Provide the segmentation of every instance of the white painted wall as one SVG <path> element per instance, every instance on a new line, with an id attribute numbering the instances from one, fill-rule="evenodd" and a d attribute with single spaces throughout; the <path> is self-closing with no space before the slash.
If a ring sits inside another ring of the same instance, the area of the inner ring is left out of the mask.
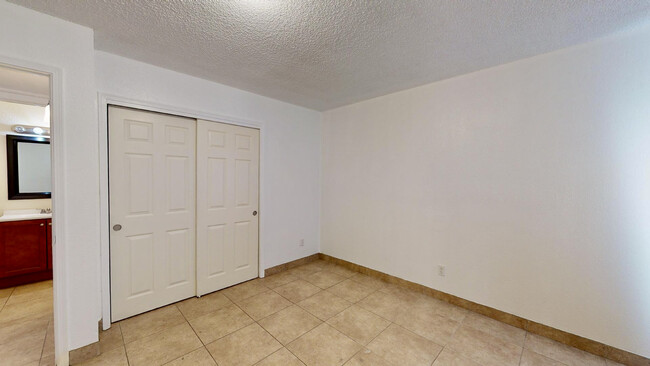
<path id="1" fill-rule="evenodd" d="M 95 58 L 98 90 L 103 93 L 150 103 L 208 114 L 229 116 L 234 118 L 259 122 L 263 127 L 264 146 L 261 152 L 263 166 L 261 193 L 266 206 L 260 210 L 264 269 L 319 252 L 321 121 L 321 113 L 240 90 L 104 52 L 97 51 Z M 305 245 L 300 248 L 298 244 L 301 238 L 305 238 Z"/>
<path id="2" fill-rule="evenodd" d="M 62 212 L 54 212 L 65 227 L 64 236 L 57 232 L 56 244 L 58 248 L 65 248 L 65 272 L 67 276 L 67 309 L 68 349 L 75 349 L 97 340 L 97 322 L 100 314 L 99 279 L 97 275 L 99 264 L 99 217 L 96 91 L 94 84 L 94 55 L 92 30 L 0 0 L 0 59 L 14 59 L 56 68 L 62 70 L 62 127 L 64 132 L 63 151 L 65 165 L 57 167 L 63 170 L 65 183 L 62 187 L 66 202 L 55 202 L 55 209 L 60 208 Z"/>
<path id="3" fill-rule="evenodd" d="M 322 252 L 645 356 L 650 355 L 650 29 L 642 29 L 589 44 L 535 57 L 328 111 L 323 122 Z M 437 264 L 447 265 L 447 277 L 437 277 Z"/>
<path id="4" fill-rule="evenodd" d="M 51 208 L 51 199 L 32 199 L 10 200 L 8 198 L 7 166 L 6 147 L 6 135 L 12 131 L 12 126 L 16 124 L 23 124 L 33 126 L 49 127 L 49 121 L 44 121 L 45 107 L 0 101 L 0 216 L 5 210 L 28 209 L 42 209 Z"/>
<path id="5" fill-rule="evenodd" d="M 100 318 L 99 195 L 99 160 L 97 144 L 98 132 L 96 105 L 97 90 L 117 96 L 185 109 L 262 122 L 265 132 L 264 160 L 265 172 L 263 191 L 266 195 L 266 206 L 263 213 L 264 251 L 264 266 L 269 267 L 319 252 L 320 174 L 320 132 L 321 114 L 314 111 L 113 55 L 94 51 L 92 30 L 23 8 L 0 0 L 0 58 L 15 59 L 62 69 L 63 76 L 63 121 L 65 133 L 65 195 L 68 201 L 58 203 L 58 207 L 64 207 L 66 236 L 57 238 L 58 245 L 66 248 L 67 260 L 68 349 L 75 349 L 97 340 L 97 322 Z M 305 238 L 305 247 L 298 247 L 298 241 Z"/>

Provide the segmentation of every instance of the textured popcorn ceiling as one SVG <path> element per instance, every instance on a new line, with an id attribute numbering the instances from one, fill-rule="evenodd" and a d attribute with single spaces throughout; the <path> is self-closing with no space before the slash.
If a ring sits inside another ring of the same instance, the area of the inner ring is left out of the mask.
<path id="1" fill-rule="evenodd" d="M 588 41 L 647 21 L 650 16 L 650 0 L 376 0 L 130 0 L 12 0 L 12 2 L 95 29 L 96 48 L 303 106 L 323 110 Z"/>

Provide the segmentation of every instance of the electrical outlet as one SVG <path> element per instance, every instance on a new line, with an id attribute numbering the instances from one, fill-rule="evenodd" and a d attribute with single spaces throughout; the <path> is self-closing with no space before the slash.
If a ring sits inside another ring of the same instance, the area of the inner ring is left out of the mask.
<path id="1" fill-rule="evenodd" d="M 446 273 L 446 267 L 443 265 L 438 265 L 438 275 L 442 277 L 445 277 Z"/>
<path id="2" fill-rule="evenodd" d="M 299 247 L 304 247 L 304 238 L 302 239 L 300 239 L 299 243 Z"/>

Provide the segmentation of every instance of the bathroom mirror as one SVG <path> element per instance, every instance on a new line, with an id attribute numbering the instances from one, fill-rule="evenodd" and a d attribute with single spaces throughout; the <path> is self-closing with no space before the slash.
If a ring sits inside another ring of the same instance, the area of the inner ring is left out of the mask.
<path id="1" fill-rule="evenodd" d="M 7 166 L 8 188 L 8 200 L 27 199 L 43 199 L 51 197 L 51 161 L 50 144 L 49 139 L 41 137 L 34 137 L 6 135 L 7 149 Z"/>

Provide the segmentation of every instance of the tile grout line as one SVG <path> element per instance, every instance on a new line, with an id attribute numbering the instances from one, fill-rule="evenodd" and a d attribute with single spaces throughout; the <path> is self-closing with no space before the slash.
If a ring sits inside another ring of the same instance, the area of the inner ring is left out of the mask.
<path id="1" fill-rule="evenodd" d="M 203 341 L 192 325 L 185 315 L 178 306 L 178 303 L 174 304 L 178 310 L 178 312 L 184 317 L 182 318 L 186 320 L 185 321 L 190 327 L 194 333 L 195 336 L 196 334 L 196 338 L 198 338 L 202 345 L 201 347 L 194 349 L 187 353 L 175 359 L 168 362 L 168 363 L 177 360 L 182 357 L 186 356 L 195 351 L 202 348 L 205 348 L 205 351 L 209 353 L 207 354 L 211 356 L 210 357 L 215 364 L 219 365 L 212 355 L 212 354 L 208 349 L 206 346 L 207 346 Z M 232 300 L 225 295 L 224 295 L 230 302 L 236 305 Z M 214 311 L 215 312 L 220 310 L 224 308 L 222 308 Z M 216 293 L 220 291 L 221 290 L 213 292 Z M 213 340 L 216 342 L 218 339 Z M 238 328 L 235 332 L 238 330 L 239 330 Z"/>
<path id="2" fill-rule="evenodd" d="M 446 347 L 446 345 L 441 345 L 427 338 L 422 336 L 403 326 L 391 320 L 385 318 L 381 315 L 376 313 L 369 309 L 364 308 L 363 306 L 358 306 L 365 310 L 390 323 L 390 324 L 374 337 L 368 344 L 368 345 L 374 341 L 378 337 L 383 333 L 392 325 L 397 326 L 415 335 L 433 343 L 441 347 L 441 349 L 438 353 L 434 359 L 431 364 L 431 366 Z M 352 303 L 350 307 L 358 304 L 362 301 L 374 294 L 378 292 L 389 295 L 394 296 L 393 294 L 382 292 L 380 287 L 356 303 Z M 459 323 L 454 332 L 460 327 L 461 322 L 457 322 Z M 386 360 L 383 357 L 379 356 L 382 360 Z M 366 345 L 363 347 L 367 349 Z M 401 299 L 399 301 L 403 303 Z M 452 320 L 454 319 L 448 318 Z"/>
<path id="3" fill-rule="evenodd" d="M 458 322 L 458 325 L 450 337 L 449 342 L 448 342 L 444 345 L 442 350 L 440 352 L 441 354 L 443 350 L 447 349 L 449 344 L 454 338 L 456 334 L 460 329 L 463 325 L 465 321 L 467 318 L 467 313 L 466 313 L 462 320 Z M 449 351 L 455 352 L 452 347 L 449 347 Z M 470 360 L 474 361 L 474 360 L 468 357 Z M 436 360 L 439 356 L 439 354 L 436 358 Z"/>
<path id="4" fill-rule="evenodd" d="M 528 332 L 526 331 L 524 336 L 524 340 L 522 344 L 522 351 L 520 355 L 519 365 L 521 365 L 521 363 L 523 359 L 523 355 L 525 348 L 526 341 L 528 336 Z"/>
<path id="5" fill-rule="evenodd" d="M 266 359 L 272 355 L 278 352 L 283 348 L 285 349 L 295 357 L 302 362 L 302 360 L 289 349 L 272 334 L 257 321 L 254 322 L 260 327 L 268 334 L 277 342 L 281 345 L 281 348 L 264 357 L 264 358 L 255 363 L 253 366 L 258 364 Z M 294 305 L 296 304 L 292 302 L 293 306 Z M 311 331 L 310 329 L 308 332 Z M 269 315 L 270 316 L 274 314 Z"/>
<path id="6" fill-rule="evenodd" d="M 127 360 L 127 365 L 130 366 L 130 363 L 129 358 L 126 347 L 126 343 L 124 340 L 123 331 L 122 333 L 121 325 L 118 321 L 117 323 L 115 323 L 111 326 L 115 326 L 119 328 L 120 336 L 120 337 L 122 340 L 122 346 L 124 350 L 125 356 Z"/>
<path id="7" fill-rule="evenodd" d="M 465 324 L 469 313 L 475 313 L 470 310 L 467 310 L 465 315 L 461 320 L 457 321 L 451 317 L 437 313 L 438 316 L 454 321 L 458 323 L 452 334 L 449 339 L 452 340 L 460 328 L 464 325 L 479 331 L 487 335 L 492 336 L 491 334 L 487 333 L 482 330 L 467 324 Z M 405 329 L 414 334 L 424 338 L 432 342 L 438 344 L 434 341 L 415 332 L 409 328 L 394 321 L 387 319 L 385 319 L 398 326 Z M 501 340 L 504 342 L 522 348 L 522 352 L 520 355 L 520 361 L 523 353 L 524 347 L 509 341 Z M 441 354 L 444 349 L 454 350 L 448 347 L 449 341 L 447 344 L 443 345 L 437 344 L 443 347 L 440 352 Z M 389 292 L 385 292 L 380 290 L 376 291 L 388 295 L 398 297 L 400 297 Z M 370 311 L 374 314 L 382 318 L 384 317 L 369 309 L 365 309 Z M 400 302 L 404 303 L 404 300 L 398 299 Z M 455 307 L 457 307 L 456 305 L 450 304 Z M 498 339 L 500 338 L 493 336 Z M 437 359 L 439 355 L 435 358 Z M 468 358 L 472 360 L 472 358 Z M 525 333 L 528 334 L 528 332 Z"/>
<path id="8" fill-rule="evenodd" d="M 274 339 L 281 347 L 277 350 L 266 356 L 254 364 L 253 366 L 258 364 L 264 360 L 277 352 L 281 349 L 284 348 L 288 350 L 289 352 L 293 354 L 293 353 L 274 336 L 268 331 L 256 320 L 251 317 L 252 321 L 253 319 L 254 324 L 256 324 Z M 238 304 L 234 304 L 242 311 L 250 317 L 251 316 L 242 309 L 240 308 Z M 291 300 L 287 299 L 285 299 L 293 304 L 294 304 Z M 268 315 L 270 316 L 275 314 L 278 312 Z M 269 290 L 273 291 L 273 288 Z M 278 294 L 279 295 L 282 297 L 282 295 Z M 283 310 L 287 308 L 282 309 Z M 236 332 L 231 333 L 232 334 Z M 239 328 L 242 329 L 244 328 Z"/>
<path id="9" fill-rule="evenodd" d="M 175 359 L 168 362 L 165 364 L 172 362 L 189 354 L 196 351 L 197 350 L 202 348 L 206 348 L 206 350 L 212 359 L 216 362 L 213 357 L 212 355 L 207 349 L 205 344 L 191 324 L 185 315 L 180 309 L 177 305 L 179 303 L 175 303 L 174 305 L 190 327 L 195 335 L 199 340 L 201 342 L 202 346 L 192 350 L 189 352 L 185 354 L 180 356 Z"/>
<path id="10" fill-rule="evenodd" d="M 394 324 L 393 322 L 378 315 L 371 311 L 359 306 L 360 308 L 369 312 L 390 323 L 376 335 L 365 345 L 361 344 L 362 348 L 345 362 L 343 366 L 358 354 L 362 351 L 369 350 L 372 352 L 367 346 L 371 343 L 385 331 L 390 327 L 390 325 Z M 357 305 L 357 304 L 378 291 L 378 289 L 374 289 L 373 291 L 355 303 L 351 303 L 351 305 L 343 310 L 337 314 L 329 318 L 328 320 L 332 319 L 353 306 Z M 387 362 L 389 362 L 382 357 L 378 355 L 376 356 Z M 360 285 L 365 286 L 365 285 L 359 283 Z"/>
<path id="11" fill-rule="evenodd" d="M 449 344 L 453 339 L 458 331 L 462 326 L 467 317 L 467 313 L 460 322 L 459 320 L 457 326 L 454 330 L 450 337 L 449 342 L 446 343 L 441 350 L 434 360 L 432 364 L 432 366 L 445 349 L 447 349 Z M 450 351 L 455 352 L 450 346 L 449 348 Z M 470 360 L 474 361 L 471 359 L 470 359 Z"/>
<path id="12" fill-rule="evenodd" d="M 364 345 L 362 350 L 368 349 L 371 353 L 372 351 L 367 346 L 369 345 L 377 338 L 388 329 L 391 325 L 396 324 L 391 321 L 383 318 L 376 314 L 374 315 L 376 315 L 382 319 L 383 319 L 389 322 L 388 326 L 385 328 L 371 339 L 366 345 Z M 384 358 L 378 355 L 377 356 L 388 363 L 388 361 Z M 370 312 L 374 314 L 374 313 L 366 309 L 363 309 Z M 371 294 L 367 295 L 370 296 Z M 377 292 L 377 291 L 378 290 L 374 291 Z M 364 299 L 360 300 L 361 301 Z"/>
<path id="13" fill-rule="evenodd" d="M 49 328 L 50 322 L 52 321 L 48 320 L 48 323 L 46 327 L 45 338 L 44 336 L 43 344 L 41 348 L 41 353 L 39 359 L 39 366 L 42 361 L 43 357 L 43 354 L 46 342 L 47 342 L 47 331 Z"/>
<path id="14" fill-rule="evenodd" d="M 182 325 L 182 323 L 178 323 L 180 324 L 171 325 L 164 328 L 155 332 L 132 340 L 128 342 L 123 341 L 123 342 L 125 346 L 128 344 L 136 342 L 148 337 L 162 333 L 172 328 L 177 326 Z M 156 310 L 160 309 L 174 305 L 175 307 L 175 303 L 173 303 L 154 310 Z M 132 318 L 135 318 L 135 317 L 147 313 L 143 313 L 133 316 Z M 131 318 L 127 318 L 127 319 L 131 319 Z M 190 326 L 191 328 L 191 323 Z"/>
<path id="15" fill-rule="evenodd" d="M 16 287 L 13 287 L 9 295 L 10 296 L 7 296 L 6 300 L 2 305 L 2 307 L 0 307 L 0 312 L 1 312 L 9 301 L 10 299 L 13 295 L 16 289 Z"/>
<path id="16" fill-rule="evenodd" d="M 122 338 L 123 345 L 127 356 L 127 362 L 128 360 L 128 354 L 126 348 L 127 344 L 133 343 L 141 340 L 145 338 L 160 334 L 167 331 L 172 328 L 173 328 L 183 324 L 181 323 L 169 326 L 168 326 L 156 332 L 134 339 L 129 342 L 125 342 L 124 339 L 123 333 L 120 326 L 120 331 Z M 175 303 L 169 304 L 159 308 L 140 314 L 139 314 L 127 319 L 131 319 L 144 314 L 157 310 L 169 307 L 175 307 L 181 315 L 186 323 L 188 324 L 199 340 L 203 344 L 202 340 L 198 336 L 194 329 L 180 309 L 178 308 L 177 304 L 185 300 L 182 300 Z M 179 358 L 184 356 L 202 347 L 199 347 L 183 355 L 178 357 Z M 122 321 L 112 324 L 117 326 Z M 168 362 L 167 363 L 174 361 L 175 359 Z"/>
<path id="17" fill-rule="evenodd" d="M 204 348 L 205 344 L 191 324 L 185 315 L 175 303 L 174 305 L 181 314 L 185 321 L 190 327 L 195 335 L 199 340 L 203 346 Z"/>
<path id="18" fill-rule="evenodd" d="M 127 361 L 127 365 L 131 365 L 128 354 L 126 348 L 126 343 L 123 343 L 122 348 L 123 346 L 125 354 Z"/>
<path id="19" fill-rule="evenodd" d="M 328 290 L 326 289 L 320 288 L 321 287 L 314 284 L 303 278 L 297 277 L 296 275 L 297 279 L 301 279 L 319 288 L 320 291 L 306 298 L 299 301 L 295 302 L 289 299 L 286 299 L 289 301 L 300 309 L 306 312 L 320 321 L 322 322 L 294 339 L 286 345 L 283 344 L 269 332 L 257 321 L 255 322 L 276 340 L 284 348 L 304 364 L 304 360 L 303 360 L 297 355 L 290 350 L 287 345 L 295 341 L 323 324 L 326 324 L 347 338 L 350 339 L 348 336 L 338 330 L 327 323 L 327 320 L 324 321 L 300 306 L 298 303 L 319 293 Z M 348 362 L 352 358 L 362 350 L 365 349 L 365 346 L 351 339 L 354 342 L 361 346 L 361 350 L 355 353 L 342 364 L 343 365 Z M 333 316 L 335 316 L 348 309 L 350 307 L 346 307 L 345 309 Z M 346 280 L 343 280 L 327 288 L 330 288 Z M 324 271 L 324 269 L 320 269 L 322 270 L 317 271 L 311 274 L 319 273 Z M 277 351 L 266 357 L 258 362 L 258 363 L 269 357 Z M 279 292 L 278 294 L 284 298 Z M 270 289 L 272 290 L 277 293 L 274 289 Z M 369 293 L 366 297 L 371 295 Z M 351 306 L 355 304 L 353 302 Z M 296 280 L 289 282 L 290 283 Z M 274 314 L 268 315 L 270 316 Z M 275 314 L 278 312 L 274 313 Z"/>

